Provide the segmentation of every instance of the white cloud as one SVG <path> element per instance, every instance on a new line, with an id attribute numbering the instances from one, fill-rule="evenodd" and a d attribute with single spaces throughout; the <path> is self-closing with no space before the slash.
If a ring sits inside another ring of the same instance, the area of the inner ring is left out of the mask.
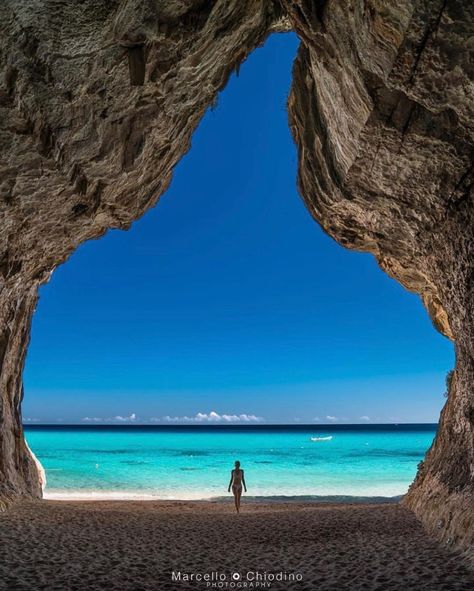
<path id="1" fill-rule="evenodd" d="M 243 413 L 241 414 L 220 414 L 214 411 L 207 413 L 198 412 L 193 416 L 166 416 L 162 419 L 167 422 L 195 422 L 199 423 L 206 422 L 222 422 L 226 423 L 243 422 L 258 422 L 263 420 L 262 417 L 257 417 L 256 415 Z M 152 419 L 150 420 L 156 421 L 156 419 Z"/>
<path id="2" fill-rule="evenodd" d="M 328 416 L 327 414 L 326 419 L 332 421 L 336 421 L 337 419 L 337 417 L 329 415 Z"/>
<path id="3" fill-rule="evenodd" d="M 145 422 L 158 423 L 165 422 L 198 423 L 253 423 L 263 421 L 263 418 L 252 414 L 240 413 L 242 414 L 220 414 L 214 411 L 207 413 L 199 412 L 192 416 L 176 416 L 152 417 L 148 419 L 139 419 L 136 413 L 132 413 L 128 416 L 117 415 L 113 418 L 89 417 L 84 417 L 81 421 L 92 423 L 107 423 L 116 422 L 120 423 L 131 422 Z"/>
<path id="4" fill-rule="evenodd" d="M 360 420 L 366 421 L 370 421 L 370 417 L 366 415 L 364 415 L 360 417 Z"/>
<path id="5" fill-rule="evenodd" d="M 125 422 L 134 421 L 138 419 L 136 413 L 132 413 L 132 414 L 128 416 L 124 416 L 118 415 L 112 418 L 92 417 L 86 417 L 82 418 L 83 422 L 112 422 L 116 421 L 117 422 Z"/>
<path id="6" fill-rule="evenodd" d="M 130 421 L 134 421 L 138 418 L 137 417 L 135 413 L 133 413 L 129 416 L 121 416 L 119 415 L 114 417 L 114 420 L 122 422 Z"/>
<path id="7" fill-rule="evenodd" d="M 22 421 L 23 423 L 28 422 L 38 422 L 41 420 L 37 418 L 33 418 L 27 417 L 25 418 L 23 418 Z"/>
<path id="8" fill-rule="evenodd" d="M 313 421 L 315 421 L 319 422 L 321 420 L 319 416 L 318 418 L 317 416 L 313 418 Z"/>

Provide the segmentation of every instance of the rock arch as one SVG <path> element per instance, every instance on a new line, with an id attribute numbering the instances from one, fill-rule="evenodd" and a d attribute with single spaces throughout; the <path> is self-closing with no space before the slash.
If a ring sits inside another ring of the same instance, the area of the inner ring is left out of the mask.
<path id="1" fill-rule="evenodd" d="M 472 66 L 469 61 L 469 38 L 473 35 L 474 6 L 461 0 L 296 0 L 148 0 L 64 2 L 45 0 L 33 4 L 7 0 L 0 5 L 1 38 L 0 137 L 0 184 L 2 223 L 0 238 L 0 503 L 4 505 L 21 496 L 41 496 L 38 470 L 25 443 L 21 424 L 22 372 L 38 288 L 83 240 L 99 237 L 110 228 L 125 228 L 158 200 L 170 182 L 173 167 L 189 148 L 192 132 L 233 71 L 272 32 L 294 29 L 301 39 L 288 106 L 290 124 L 299 152 L 299 189 L 311 215 L 343 246 L 374 253 L 383 269 L 409 289 L 420 294 L 436 327 L 456 343 L 456 368 L 436 439 L 404 501 L 444 541 L 468 550 L 474 542 L 474 324 L 473 312 L 474 210 L 472 202 L 473 110 Z"/>

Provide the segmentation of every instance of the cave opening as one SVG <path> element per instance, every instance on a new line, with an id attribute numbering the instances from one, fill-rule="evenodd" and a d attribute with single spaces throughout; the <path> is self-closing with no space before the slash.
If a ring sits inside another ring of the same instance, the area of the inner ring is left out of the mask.
<path id="1" fill-rule="evenodd" d="M 286 104 L 297 40 L 293 33 L 273 35 L 242 64 L 239 76 L 233 76 L 195 133 L 191 151 L 178 165 L 171 187 L 158 204 L 126 232 L 112 231 L 99 241 L 85 243 L 42 289 L 25 371 L 23 417 L 28 442 L 46 469 L 49 488 L 63 492 L 83 479 L 85 495 L 104 485 L 126 490 L 149 458 L 137 457 L 143 442 L 121 459 L 124 468 L 117 477 L 108 474 L 104 454 L 111 456 L 127 443 L 106 431 L 101 450 L 90 434 L 78 443 L 65 429 L 41 434 L 38 424 L 69 425 L 198 425 L 309 424 L 315 436 L 334 437 L 334 425 L 394 423 L 436 423 L 444 398 L 446 372 L 453 366 L 453 346 L 432 327 L 418 296 L 409 293 L 379 269 L 373 256 L 346 250 L 329 238 L 309 216 L 295 186 L 297 156 L 287 124 Z M 434 435 L 423 426 L 406 449 L 378 449 L 378 469 L 388 471 L 390 463 L 400 462 L 387 496 L 398 495 L 400 482 L 414 477 L 417 465 Z M 180 476 L 189 469 L 189 487 L 193 477 L 193 442 L 185 442 Z M 58 459 L 57 441 L 74 455 L 74 462 Z M 353 493 L 375 494 L 363 481 Z M 321 495 L 335 492 L 340 482 L 335 480 L 333 488 L 321 489 Z M 269 459 L 259 459 L 263 477 L 272 478 L 262 467 Z M 305 474 L 304 457 L 297 468 Z M 147 488 L 147 472 L 140 488 Z M 160 469 L 170 468 L 164 459 Z M 117 462 L 110 469 L 117 473 Z"/>

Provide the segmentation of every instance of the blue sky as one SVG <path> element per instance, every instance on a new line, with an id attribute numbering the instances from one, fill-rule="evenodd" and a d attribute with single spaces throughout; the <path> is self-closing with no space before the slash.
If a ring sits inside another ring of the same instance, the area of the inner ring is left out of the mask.
<path id="1" fill-rule="evenodd" d="M 193 138 L 192 148 L 176 169 L 172 186 L 157 205 L 126 232 L 110 231 L 103 239 L 84 244 L 42 289 L 25 370 L 25 396 L 23 412 L 25 422 L 100 422 L 180 422 L 251 422 L 259 419 L 268 422 L 436 422 L 444 400 L 444 376 L 454 363 L 451 343 L 435 331 L 419 300 L 381 272 L 371 255 L 347 251 L 326 236 L 308 214 L 296 190 L 296 152 L 288 128 L 285 106 L 297 44 L 294 34 L 273 35 L 264 47 L 254 52 L 221 94 L 216 109 L 207 113 Z"/>

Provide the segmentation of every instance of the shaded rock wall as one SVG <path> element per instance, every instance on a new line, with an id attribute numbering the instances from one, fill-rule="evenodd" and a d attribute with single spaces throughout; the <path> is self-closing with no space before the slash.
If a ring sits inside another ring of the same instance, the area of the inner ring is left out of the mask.
<path id="1" fill-rule="evenodd" d="M 431 530 L 466 549 L 474 537 L 473 209 L 472 205 L 473 93 L 469 38 L 473 34 L 474 5 L 458 0 L 330 0 L 326 1 L 214 0 L 101 0 L 44 0 L 35 3 L 7 0 L 0 5 L 0 185 L 2 224 L 0 235 L 0 359 L 0 497 L 4 501 L 19 495 L 40 496 L 37 469 L 24 443 L 21 424 L 22 371 L 37 288 L 82 241 L 102 235 L 108 228 L 125 228 L 158 200 L 169 184 L 173 167 L 189 148 L 191 134 L 233 71 L 270 32 L 294 28 L 301 39 L 289 104 L 290 125 L 299 151 L 299 188 L 311 214 L 331 236 L 347 247 L 374 253 L 383 269 L 407 288 L 420 294 L 435 325 L 456 343 L 456 373 L 436 440 L 405 500 Z"/>
<path id="2" fill-rule="evenodd" d="M 0 358 L 3 362 L 0 378 L 0 497 L 5 501 L 15 495 L 40 496 L 37 470 L 23 439 L 20 404 L 23 393 L 21 377 L 37 289 L 83 240 L 100 237 L 109 228 L 126 228 L 156 202 L 170 182 L 173 168 L 190 146 L 190 137 L 208 106 L 212 106 L 231 73 L 269 33 L 285 27 L 279 7 L 261 0 L 218 1 L 188 0 L 69 1 L 49 0 L 33 3 L 20 0 L 6 0 L 0 4 L 0 206 L 2 221 L 0 236 Z"/>
<path id="3" fill-rule="evenodd" d="M 310 212 L 329 234 L 346 247 L 374 253 L 382 269 L 410 290 L 420 294 L 436 327 L 456 343 L 456 368 L 447 404 L 441 416 L 439 432 L 405 500 L 429 528 L 449 543 L 474 549 L 474 282 L 473 136 L 474 118 L 473 66 L 469 59 L 469 38 L 474 32 L 474 5 L 460 0 L 417 2 L 406 0 L 395 3 L 329 1 L 315 13 L 307 2 L 287 2 L 293 25 L 303 41 L 294 68 L 294 81 L 289 101 L 290 123 L 299 151 L 299 188 Z"/>

